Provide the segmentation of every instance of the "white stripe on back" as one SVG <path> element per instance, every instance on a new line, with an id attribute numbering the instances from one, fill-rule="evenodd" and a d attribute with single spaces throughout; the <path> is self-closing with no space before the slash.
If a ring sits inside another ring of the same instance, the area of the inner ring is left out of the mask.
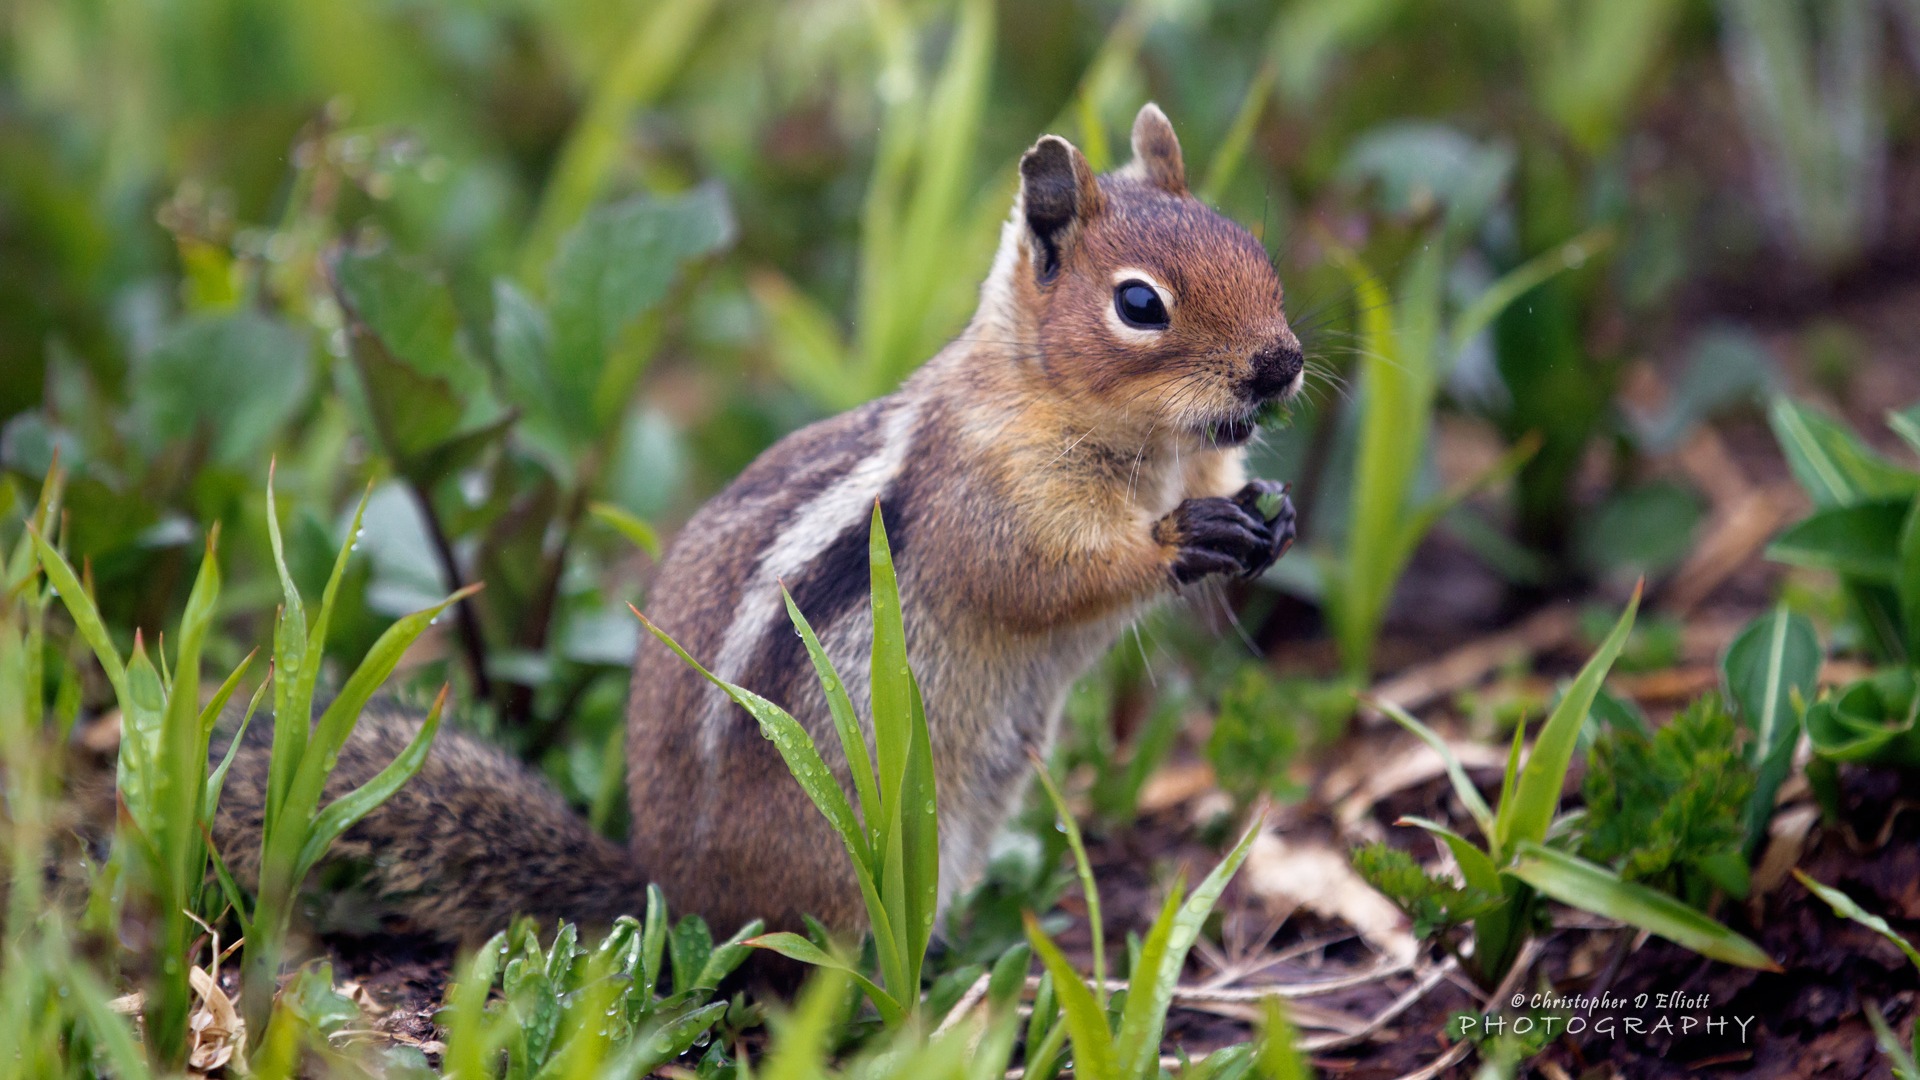
<path id="1" fill-rule="evenodd" d="M 851 528 L 861 528 L 869 518 L 874 504 L 904 466 L 915 432 L 919 404 L 911 400 L 899 400 L 882 419 L 882 442 L 875 452 L 858 461 L 851 470 L 794 512 L 790 521 L 759 560 L 742 588 L 741 597 L 711 671 L 724 680 L 737 683 L 763 635 L 788 628 L 779 582 L 793 580 L 833 542 Z M 702 721 L 701 744 L 702 757 L 711 763 L 717 758 L 731 700 L 716 687 L 711 687 Z M 821 625 L 815 629 L 825 639 L 829 628 Z"/>

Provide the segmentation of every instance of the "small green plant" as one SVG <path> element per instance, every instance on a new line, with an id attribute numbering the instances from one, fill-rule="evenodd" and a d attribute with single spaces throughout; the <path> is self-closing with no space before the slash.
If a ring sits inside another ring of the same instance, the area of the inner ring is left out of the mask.
<path id="1" fill-rule="evenodd" d="M 1263 794 L 1280 799 L 1299 799 L 1302 787 L 1286 773 L 1304 744 L 1317 744 L 1338 734 L 1353 711 L 1353 686 L 1347 682 L 1276 676 L 1263 664 L 1247 663 L 1235 672 L 1222 693 L 1205 751 L 1219 785 L 1243 805 Z"/>
<path id="2" fill-rule="evenodd" d="M 1410 816 L 1400 822 L 1423 828 L 1443 842 L 1454 856 L 1468 890 L 1501 899 L 1499 905 L 1472 918 L 1474 951 L 1463 963 L 1488 986 L 1502 978 L 1542 914 L 1540 895 L 1636 926 L 1715 959 L 1748 967 L 1772 969 L 1777 965 L 1752 942 L 1675 898 L 1623 879 L 1618 873 L 1569 853 L 1567 829 L 1556 821 L 1562 788 L 1583 727 L 1606 676 L 1631 631 L 1641 596 L 1638 589 L 1606 640 L 1579 673 L 1539 731 L 1523 765 L 1521 759 L 1523 728 L 1516 729 L 1497 807 L 1491 809 L 1439 735 L 1391 702 L 1377 703 L 1383 711 L 1438 752 L 1456 794 L 1482 832 L 1484 848 L 1436 821 Z M 1441 915 L 1440 924 L 1466 921 Z M 1406 899 L 1411 903 L 1431 894 L 1422 892 Z"/>
<path id="3" fill-rule="evenodd" d="M 1720 0 L 1724 55 L 1749 141 L 1754 145 L 1764 203 L 1796 252 L 1824 273 L 1844 269 L 1865 253 L 1876 222 L 1884 215 L 1886 138 L 1878 85 L 1882 17 L 1871 0 L 1827 0 L 1821 3 Z"/>
<path id="4" fill-rule="evenodd" d="M 990 88 L 996 6 L 986 0 L 961 0 L 943 68 L 928 86 L 916 56 L 921 47 L 902 7 L 889 0 L 875 5 L 873 23 L 886 81 L 896 91 L 888 95 L 861 223 L 854 340 L 849 343 L 826 309 L 771 270 L 755 279 L 755 294 L 771 325 L 774 355 L 786 377 L 828 408 L 843 409 L 888 392 L 940 346 L 966 316 L 976 274 L 954 268 L 986 266 L 1003 196 L 997 187 L 977 196 L 968 189 L 976 170 L 976 141 Z"/>
<path id="5" fill-rule="evenodd" d="M 1891 941 L 1920 972 L 1920 950 L 1903 936 L 1895 932 L 1882 917 L 1867 912 L 1843 891 L 1820 883 L 1796 868 L 1792 874 L 1807 889 L 1831 907 L 1835 914 L 1854 922 Z M 1877 1043 L 1886 1057 L 1897 1080 L 1920 1080 L 1920 1029 L 1920 1023 L 1914 1024 L 1912 1046 L 1903 1046 L 1889 1025 L 1877 1004 L 1868 1001 L 1866 1015 L 1875 1033 Z"/>
<path id="6" fill-rule="evenodd" d="M 440 1015 L 449 1028 L 448 1072 L 463 1075 L 494 1075 L 484 1064 L 504 1056 L 507 1076 L 609 1077 L 643 1075 L 707 1042 L 732 1009 L 744 1019 L 747 1009 L 713 999 L 717 988 L 749 955 L 745 940 L 760 930 L 756 922 L 716 947 L 704 922 L 692 915 L 670 927 L 663 893 L 649 888 L 645 922 L 622 916 L 593 949 L 580 944 L 576 927 L 563 922 L 544 949 L 536 927 L 528 920 L 493 938 L 469 959 L 447 997 L 448 1009 Z M 670 967 L 672 992 L 658 995 L 659 983 Z M 716 1057 L 724 1054 L 724 1046 L 715 1042 Z"/>
<path id="7" fill-rule="evenodd" d="M 1745 849 L 1748 859 L 1753 859 L 1766 836 L 1779 789 L 1791 769 L 1793 753 L 1803 727 L 1801 711 L 1814 694 L 1823 656 L 1813 625 L 1806 617 L 1790 613 L 1784 606 L 1751 621 L 1730 644 L 1722 659 L 1722 678 L 1729 702 L 1747 731 L 1746 760 L 1754 775 L 1753 790 L 1744 813 Z"/>
<path id="8" fill-rule="evenodd" d="M 638 617 L 658 638 L 753 716 L 811 799 L 844 841 L 865 903 L 882 976 L 878 984 L 853 968 L 850 962 L 793 933 L 770 933 L 747 942 L 810 964 L 846 969 L 890 1026 L 904 1022 L 919 1009 L 922 965 L 933 930 L 938 894 L 938 821 L 930 739 L 918 684 L 909 669 L 896 575 L 878 503 L 872 514 L 869 551 L 873 629 L 870 675 L 872 754 L 844 684 L 792 596 L 783 590 L 790 619 L 803 639 L 827 699 L 838 739 L 853 777 L 859 808 L 858 817 L 806 730 L 784 710 L 752 692 L 712 675 L 642 614 Z"/>
<path id="9" fill-rule="evenodd" d="M 1843 425 L 1784 397 L 1775 401 L 1769 418 L 1796 477 L 1816 505 L 1812 514 L 1777 537 L 1766 553 L 1775 560 L 1837 574 L 1848 602 L 1861 646 L 1886 666 L 1869 677 L 1806 705 L 1804 725 L 1816 752 L 1828 760 L 1920 765 L 1919 694 L 1915 694 L 1916 669 L 1920 669 L 1920 470 L 1901 466 L 1869 449 Z M 1888 415 L 1889 426 L 1920 454 L 1920 403 Z"/>
<path id="10" fill-rule="evenodd" d="M 1624 881 L 1642 883 L 1704 909 L 1715 888 L 1742 899 L 1750 888 L 1745 817 L 1754 785 L 1754 769 L 1740 749 L 1736 721 L 1716 695 L 1700 697 L 1672 721 L 1650 734 L 1630 728 L 1608 730 L 1595 742 L 1582 788 L 1588 811 L 1579 842 L 1582 857 L 1613 868 Z"/>
<path id="11" fill-rule="evenodd" d="M 1188 895 L 1183 878 L 1175 881 L 1157 918 L 1133 955 L 1124 1002 L 1108 1003 L 1106 960 L 1098 890 L 1073 815 L 1041 762 L 1035 766 L 1068 838 L 1085 895 L 1093 938 L 1094 970 L 1091 982 L 1083 980 L 1031 913 L 1025 917 L 1028 939 L 1048 975 L 1041 991 L 1050 1001 L 1037 998 L 1028 1040 L 1028 1075 L 1052 1077 L 1059 1069 L 1058 1049 L 1063 1038 L 1071 1042 L 1074 1076 L 1097 1080 L 1149 1080 L 1159 1074 L 1160 1045 L 1166 1017 L 1188 953 L 1228 883 L 1244 861 L 1262 825 L 1260 813 L 1223 860 Z M 1042 1024 L 1041 1017 L 1058 1009 L 1058 1018 Z"/>
<path id="12" fill-rule="evenodd" d="M 1525 436 L 1498 462 L 1471 483 L 1428 498 L 1417 491 L 1428 452 L 1428 436 L 1441 379 L 1459 353 L 1511 303 L 1556 274 L 1581 264 L 1609 242 L 1605 232 L 1583 235 L 1507 273 L 1466 304 L 1449 313 L 1445 252 L 1447 228 L 1435 226 L 1412 256 L 1395 295 L 1352 253 L 1336 246 L 1333 256 L 1354 287 L 1360 345 L 1358 441 L 1347 532 L 1337 551 L 1322 552 L 1320 562 L 1323 596 L 1346 676 L 1363 681 L 1371 672 L 1374 648 L 1394 588 L 1419 543 L 1442 516 L 1478 489 L 1515 473 L 1537 449 L 1538 439 Z"/>
<path id="13" fill-rule="evenodd" d="M 221 584 L 215 556 L 218 530 L 210 532 L 182 621 L 171 666 L 161 646 L 158 667 L 149 656 L 142 634 L 135 632 L 132 654 L 123 658 L 100 616 L 88 589 L 57 547 L 40 531 L 46 524 L 44 501 L 39 523 L 28 531 L 51 595 L 58 595 L 103 669 L 121 710 L 121 735 L 116 780 L 119 808 L 108 872 L 128 884 L 136 916 L 151 919 L 158 928 L 152 949 L 144 1019 L 149 1052 L 156 1067 L 177 1068 L 185 1059 L 192 994 L 187 974 L 208 861 L 207 830 L 219 797 L 224 769 L 207 776 L 206 763 L 213 725 L 250 665 L 251 656 L 202 704 L 200 689 L 201 653 L 211 626 Z M 58 491 L 58 474 L 49 477 L 44 491 Z"/>
<path id="14" fill-rule="evenodd" d="M 7 1076 L 80 1077 L 92 1070 L 133 1078 L 145 1076 L 148 1068 L 127 1019 L 112 1011 L 108 987 L 76 950 L 62 910 L 48 908 L 43 884 L 53 841 L 53 819 L 60 769 L 45 719 L 59 717 L 53 734 L 65 738 L 78 706 L 78 677 L 70 662 L 60 662 L 59 692 L 51 702 L 46 695 L 47 648 L 46 617 L 55 593 L 40 573 L 33 535 L 47 536 L 50 523 L 58 519 L 62 476 L 57 468 L 47 477 L 21 531 L 0 559 L 0 774 L 5 776 L 5 800 L 0 806 L 0 844 L 8 858 L 0 879 L 6 902 L 0 952 L 0 1046 L 8 1047 Z M 17 494 L 11 483 L 0 481 L 0 503 L 11 503 Z"/>
<path id="15" fill-rule="evenodd" d="M 366 703 L 386 680 L 408 648 L 445 609 L 478 590 L 478 585 L 462 589 L 437 604 L 396 621 L 380 637 L 323 710 L 310 724 L 332 613 L 366 505 L 364 496 L 353 516 L 319 606 L 310 623 L 299 591 L 287 570 L 270 473 L 266 497 L 269 533 L 282 587 L 282 605 L 275 623 L 273 693 L 275 718 L 263 821 L 257 892 L 251 907 L 223 870 L 219 877 L 240 923 L 245 942 L 242 963 L 244 1015 L 250 1030 L 266 1031 L 298 891 L 334 840 L 397 791 L 424 763 L 448 694 L 443 686 L 418 734 L 397 758 L 363 786 L 321 807 L 325 784 Z M 209 814 L 226 766 L 223 762 L 210 786 Z M 236 734 L 227 761 L 241 743 Z M 203 737 L 200 761 L 206 760 Z"/>

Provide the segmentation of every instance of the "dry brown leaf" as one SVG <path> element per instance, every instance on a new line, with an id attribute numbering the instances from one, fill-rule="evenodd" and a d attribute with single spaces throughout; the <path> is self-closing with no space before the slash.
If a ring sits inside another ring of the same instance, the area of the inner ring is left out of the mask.
<path id="1" fill-rule="evenodd" d="M 1760 899 L 1783 883 L 1804 852 L 1809 833 L 1820 817 L 1819 808 L 1809 802 L 1785 808 L 1775 815 L 1769 827 L 1769 838 L 1761 858 L 1753 871 L 1752 890 L 1755 904 L 1760 904 Z"/>
<path id="2" fill-rule="evenodd" d="M 189 984 L 200 999 L 189 1018 L 191 1041 L 188 1064 L 191 1072 L 204 1075 L 220 1070 L 244 1049 L 246 1038 L 245 1025 L 233 1002 L 206 970 L 196 965 L 189 970 Z"/>
<path id="3" fill-rule="evenodd" d="M 1302 905 L 1324 917 L 1341 920 L 1355 929 L 1376 950 L 1398 963 L 1411 963 L 1419 948 L 1405 916 L 1389 900 L 1369 886 L 1352 868 L 1345 853 L 1321 842 L 1291 842 L 1269 831 L 1256 839 L 1245 864 L 1243 879 L 1254 894 L 1266 899 L 1282 899 Z"/>
<path id="4" fill-rule="evenodd" d="M 1182 804 L 1212 789 L 1216 785 L 1212 768 L 1204 762 L 1191 762 L 1166 766 L 1154 772 L 1142 786 L 1137 802 L 1139 812 L 1148 814 L 1163 811 Z"/>
<path id="5" fill-rule="evenodd" d="M 1353 771 L 1339 780 L 1346 782 L 1344 794 L 1336 804 L 1335 817 L 1342 829 L 1351 829 L 1367 816 L 1378 802 L 1401 791 L 1423 784 L 1445 774 L 1445 765 L 1437 751 L 1422 741 L 1408 738 L 1396 743 L 1385 759 L 1370 759 L 1364 765 L 1357 763 L 1342 767 Z M 1465 768 L 1503 768 L 1506 762 L 1506 751 L 1483 744 L 1448 740 L 1447 746 Z M 1336 789 L 1329 783 L 1329 794 Z"/>

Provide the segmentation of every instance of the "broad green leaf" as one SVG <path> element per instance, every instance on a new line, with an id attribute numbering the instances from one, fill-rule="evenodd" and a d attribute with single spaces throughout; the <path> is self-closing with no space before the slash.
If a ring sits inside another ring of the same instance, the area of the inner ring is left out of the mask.
<path id="1" fill-rule="evenodd" d="M 761 934 L 763 923 L 756 918 L 744 926 L 730 938 L 712 949 L 693 982 L 694 987 L 717 989 L 723 980 L 746 960 L 750 951 L 747 941 Z"/>
<path id="2" fill-rule="evenodd" d="M 1028 941 L 1053 979 L 1056 994 L 1064 1015 L 1063 1021 L 1073 1045 L 1076 1077 L 1083 1075 L 1092 1080 L 1118 1080 L 1117 1059 L 1105 1012 L 1096 1001 L 1093 994 L 1059 949 L 1043 931 L 1032 913 L 1022 913 Z"/>
<path id="3" fill-rule="evenodd" d="M 1748 750 L 1749 763 L 1758 771 L 1745 816 L 1749 852 L 1764 838 L 1778 790 L 1790 769 L 1793 749 L 1801 729 L 1799 703 L 1813 699 L 1823 655 L 1811 622 L 1803 616 L 1793 615 L 1783 606 L 1751 622 L 1730 644 L 1721 664 L 1726 688 L 1753 737 Z"/>
<path id="4" fill-rule="evenodd" d="M 880 1012 L 888 1025 L 896 1025 L 904 1019 L 905 1013 L 887 992 L 869 980 L 846 961 L 827 952 L 800 935 L 788 932 L 778 932 L 747 939 L 744 944 L 751 947 L 769 950 L 815 967 L 837 971 L 851 977 Z"/>
<path id="5" fill-rule="evenodd" d="M 1497 863 L 1514 850 L 1515 842 L 1543 840 L 1559 805 L 1566 774 L 1589 709 L 1607 674 L 1628 639 L 1641 600 L 1642 586 L 1636 586 L 1632 598 L 1611 632 L 1568 689 L 1535 738 L 1535 743 L 1509 797 L 1504 797 L 1497 813 L 1494 841 Z"/>
<path id="6" fill-rule="evenodd" d="M 30 536 L 49 583 L 73 619 L 77 630 L 95 654 L 119 700 L 125 701 L 128 696 L 126 669 L 92 599 L 63 555 L 47 541 L 40 530 L 29 529 Z"/>
<path id="7" fill-rule="evenodd" d="M 232 468 L 254 464 L 263 455 L 307 399 L 311 381 L 310 334 L 249 308 L 220 314 L 191 316 L 168 329 L 151 351 L 133 363 L 130 373 L 129 399 L 136 428 L 158 443 L 205 434 L 211 459 Z"/>
<path id="8" fill-rule="evenodd" d="M 597 519 L 613 528 L 655 560 L 659 560 L 662 555 L 662 547 L 657 532 L 649 523 L 617 506 L 604 502 L 595 502 L 589 505 L 589 512 Z"/>
<path id="9" fill-rule="evenodd" d="M 1152 1076 L 1166 1019 L 1188 953 L 1230 880 L 1242 865 L 1264 823 L 1256 817 L 1233 848 L 1182 903 L 1178 902 L 1180 888 L 1177 884 L 1139 954 L 1129 986 L 1116 1045 L 1116 1056 L 1126 1077 Z"/>
<path id="10" fill-rule="evenodd" d="M 1879 584 L 1894 586 L 1901 573 L 1899 554 L 1902 533 L 1910 507 L 1907 501 L 1877 500 L 1820 510 L 1781 533 L 1766 550 L 1768 558 L 1800 566 L 1825 570 Z"/>
<path id="11" fill-rule="evenodd" d="M 721 1001 L 705 1005 L 664 1023 L 654 1030 L 636 1033 L 628 1045 L 604 1070 L 593 1075 L 616 1077 L 637 1077 L 651 1075 L 655 1070 L 687 1052 L 704 1034 L 723 1019 L 729 1007 L 729 1002 Z"/>
<path id="12" fill-rule="evenodd" d="M 317 863 L 335 839 L 387 800 L 418 772 L 425 763 L 440 722 L 448 691 L 443 687 L 417 733 L 399 755 L 364 785 L 332 802 L 314 818 L 297 860 L 295 880 L 304 879 L 309 869 Z"/>
<path id="13" fill-rule="evenodd" d="M 1489 841 L 1494 836 L 1495 816 L 1444 739 L 1430 728 L 1396 704 L 1385 700 L 1373 700 L 1372 703 L 1391 719 L 1419 738 L 1435 751 L 1441 761 L 1456 794 Z"/>
<path id="14" fill-rule="evenodd" d="M 1837 694 L 1828 694 L 1806 708 L 1805 726 L 1815 753 L 1829 760 L 1911 766 L 1920 762 L 1920 689 L 1916 689 L 1917 675 L 1910 669 L 1894 668 L 1855 682 Z"/>
<path id="15" fill-rule="evenodd" d="M 1783 396 L 1775 398 L 1768 419 L 1796 477 L 1818 507 L 1829 508 L 1878 499 L 1910 498 L 1920 491 L 1920 474 L 1904 471 L 1863 445 L 1850 430 L 1817 411 Z"/>
<path id="16" fill-rule="evenodd" d="M 335 293 L 345 317 L 349 347 L 360 381 L 357 405 L 363 409 L 380 444 L 410 478 L 430 482 L 456 462 L 432 458 L 433 452 L 470 431 L 498 427 L 502 411 L 492 398 L 485 370 L 467 347 L 452 294 L 437 273 L 389 253 L 347 254 L 340 256 L 331 267 Z"/>
<path id="17" fill-rule="evenodd" d="M 1743 967 L 1774 971 L 1782 970 L 1756 944 L 1673 897 L 1636 884 L 1623 881 L 1611 870 L 1522 838 L 1516 846 L 1516 860 L 1507 872 L 1562 903 L 1631 925 L 1667 939 L 1710 958 Z"/>
<path id="18" fill-rule="evenodd" d="M 626 408 L 644 356 L 625 350 L 635 321 L 659 304 L 679 279 L 686 262 L 714 253 L 732 242 L 735 227 L 724 193 L 714 185 L 666 199 L 643 195 L 589 212 L 562 242 L 547 275 L 552 344 L 542 393 L 529 392 L 529 372 L 509 373 L 517 404 L 543 415 L 582 446 L 597 440 Z"/>

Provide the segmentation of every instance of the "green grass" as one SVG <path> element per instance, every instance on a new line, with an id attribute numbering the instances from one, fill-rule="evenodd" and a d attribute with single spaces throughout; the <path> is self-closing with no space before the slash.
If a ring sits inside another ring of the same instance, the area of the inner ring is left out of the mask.
<path id="1" fill-rule="evenodd" d="M 1531 751 L 1522 759 L 1523 726 L 1516 728 L 1497 806 L 1490 808 L 1446 744 L 1437 734 L 1392 702 L 1376 703 L 1388 716 L 1433 748 L 1441 757 L 1455 793 L 1483 834 L 1483 846 L 1438 822 L 1415 816 L 1402 817 L 1401 823 L 1421 827 L 1447 846 L 1458 865 L 1465 885 L 1480 897 L 1499 898 L 1492 908 L 1478 911 L 1471 920 L 1475 948 L 1465 966 L 1489 986 L 1499 983 L 1535 926 L 1541 896 L 1649 931 L 1715 959 L 1745 967 L 1778 970 L 1773 960 L 1752 942 L 1670 895 L 1623 880 L 1617 873 L 1564 850 L 1565 830 L 1559 816 L 1561 793 L 1583 727 L 1609 669 L 1624 646 L 1640 603 L 1639 589 L 1596 654 L 1588 661 L 1536 734 Z"/>
<path id="2" fill-rule="evenodd" d="M 910 672 L 897 583 L 879 504 L 872 513 L 869 552 L 873 625 L 870 676 L 872 752 L 844 684 L 805 618 L 783 588 L 789 615 L 805 644 L 830 709 L 841 750 L 853 777 L 859 815 L 820 754 L 810 734 L 783 709 L 750 691 L 712 675 L 642 614 L 641 621 L 665 644 L 723 690 L 759 723 L 807 794 L 844 842 L 864 901 L 882 975 L 878 983 L 853 968 L 850 961 L 795 933 L 766 934 L 751 943 L 809 964 L 845 970 L 891 1026 L 904 1023 L 919 1010 L 924 956 L 933 932 L 938 892 L 938 823 L 931 746 L 918 684 Z"/>

